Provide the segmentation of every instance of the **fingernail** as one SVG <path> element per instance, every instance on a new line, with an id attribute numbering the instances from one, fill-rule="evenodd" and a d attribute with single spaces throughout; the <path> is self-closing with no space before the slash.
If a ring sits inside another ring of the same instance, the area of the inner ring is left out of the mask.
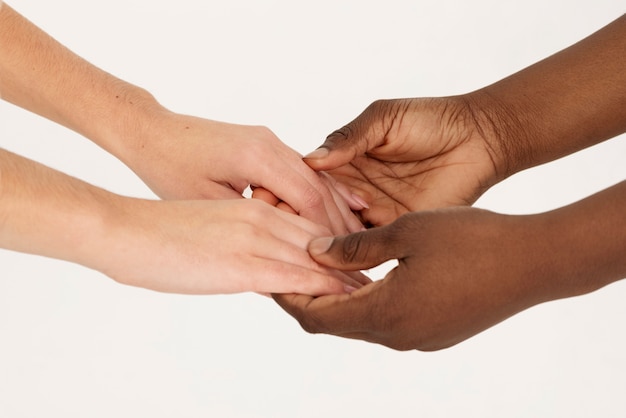
<path id="1" fill-rule="evenodd" d="M 344 285 L 344 289 L 346 293 L 351 293 L 357 290 L 356 288 L 349 285 Z"/>
<path id="2" fill-rule="evenodd" d="M 369 209 L 369 205 L 368 204 L 363 198 L 358 195 L 353 193 L 351 196 L 354 200 L 355 201 L 366 209 Z"/>
<path id="3" fill-rule="evenodd" d="M 308 245 L 308 250 L 311 255 L 320 255 L 324 253 L 329 249 L 333 242 L 334 238 L 330 237 L 321 238 L 315 239 Z"/>
<path id="4" fill-rule="evenodd" d="M 320 159 L 324 158 L 329 155 L 329 150 L 326 148 L 322 147 L 315 150 L 308 154 L 303 158 L 308 159 Z"/>

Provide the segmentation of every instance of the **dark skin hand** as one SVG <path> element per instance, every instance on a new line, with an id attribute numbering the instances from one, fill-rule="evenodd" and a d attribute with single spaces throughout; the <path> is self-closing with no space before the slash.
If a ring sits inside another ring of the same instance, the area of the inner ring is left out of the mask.
<path id="1" fill-rule="evenodd" d="M 325 296 L 316 298 L 302 295 L 273 295 L 274 299 L 310 333 L 325 333 L 377 343 L 399 350 L 418 349 L 428 351 L 450 347 L 530 307 L 546 301 L 588 293 L 626 276 L 626 181 L 582 201 L 553 211 L 534 215 L 503 215 L 468 207 L 450 208 L 407 214 L 387 226 L 341 237 L 316 239 L 310 244 L 309 251 L 316 261 L 329 267 L 353 270 L 370 268 L 390 259 L 398 259 L 398 266 L 383 278 L 348 295 Z"/>
<path id="2" fill-rule="evenodd" d="M 372 103 L 354 120 L 330 135 L 319 149 L 304 158 L 313 169 L 327 171 L 353 193 L 364 199 L 369 206 L 360 212 L 363 221 L 373 226 L 387 225 L 401 215 L 413 211 L 472 204 L 492 185 L 521 170 L 556 159 L 600 142 L 626 131 L 626 17 L 622 16 L 596 33 L 564 50 L 498 82 L 473 92 L 453 97 L 383 100 Z"/>
<path id="3" fill-rule="evenodd" d="M 352 192 L 363 198 L 370 205 L 360 213 L 365 223 L 375 226 L 388 224 L 401 215 L 409 212 L 437 207 L 465 205 L 470 205 L 489 187 L 497 181 L 496 151 L 488 140 L 489 136 L 479 127 L 472 115 L 467 101 L 462 96 L 446 98 L 383 100 L 372 103 L 362 114 L 349 124 L 329 135 L 321 148 L 305 157 L 305 161 L 315 169 L 332 169 L 328 172 L 339 182 L 349 186 Z"/>
<path id="4" fill-rule="evenodd" d="M 463 96 L 434 99 L 410 99 L 375 102 L 350 124 L 331 135 L 319 150 L 308 156 L 307 163 L 317 170 L 326 170 L 370 204 L 361 212 L 364 220 L 380 227 L 343 237 L 315 239 L 308 250 L 318 263 L 343 270 L 366 269 L 395 258 L 399 264 L 386 277 L 347 295 L 314 298 L 300 295 L 274 295 L 275 300 L 309 332 L 321 332 L 383 344 L 396 349 L 436 350 L 452 346 L 527 308 L 548 301 L 587 293 L 626 277 L 626 181 L 572 205 L 544 214 L 509 216 L 467 207 L 441 207 L 472 204 L 489 186 L 521 170 L 567 155 L 626 131 L 626 17 L 621 17 L 586 39 L 499 82 Z"/>

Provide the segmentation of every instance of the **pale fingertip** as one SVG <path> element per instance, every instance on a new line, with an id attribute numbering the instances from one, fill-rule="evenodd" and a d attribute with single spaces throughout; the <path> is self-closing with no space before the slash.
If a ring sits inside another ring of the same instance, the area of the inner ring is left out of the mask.
<path id="1" fill-rule="evenodd" d="M 365 231 L 366 229 L 361 222 L 356 219 L 353 221 L 348 222 L 348 233 L 356 233 Z"/>
<path id="2" fill-rule="evenodd" d="M 272 193 L 266 189 L 260 187 L 256 187 L 252 192 L 251 198 L 260 200 L 272 206 L 277 206 L 281 201 Z"/>
<path id="3" fill-rule="evenodd" d="M 354 195 L 343 195 L 342 193 L 342 196 L 348 204 L 350 209 L 353 211 L 358 211 L 362 210 L 366 208 L 363 204 L 354 198 Z"/>
<path id="4" fill-rule="evenodd" d="M 373 280 L 362 272 L 360 271 L 355 271 L 347 273 L 351 278 L 359 283 L 359 287 L 362 287 L 369 284 L 373 283 Z"/>
<path id="5" fill-rule="evenodd" d="M 344 288 L 345 293 L 350 294 L 357 290 L 358 289 L 349 285 L 345 285 Z"/>
<path id="6" fill-rule="evenodd" d="M 334 183 L 331 183 L 333 188 L 348 204 L 349 208 L 354 211 L 358 211 L 367 208 L 363 205 L 362 200 L 360 201 L 354 198 L 358 195 L 356 195 L 349 190 L 347 186 L 339 182 L 335 181 Z M 326 174 L 332 179 L 328 174 L 324 172 L 320 172 L 320 174 Z"/>
<path id="7" fill-rule="evenodd" d="M 351 199 L 363 207 L 360 209 L 369 209 L 369 204 L 360 196 L 354 193 L 351 194 Z"/>
<path id="8" fill-rule="evenodd" d="M 298 213 L 290 206 L 286 203 L 281 201 L 276 206 L 276 207 L 284 212 L 296 215 L 298 215 Z"/>

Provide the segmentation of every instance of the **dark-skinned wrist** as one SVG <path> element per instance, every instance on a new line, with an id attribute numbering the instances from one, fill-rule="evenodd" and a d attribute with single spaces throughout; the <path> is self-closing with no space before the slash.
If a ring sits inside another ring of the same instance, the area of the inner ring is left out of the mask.
<path id="1" fill-rule="evenodd" d="M 483 139 L 496 168 L 496 178 L 494 184 L 520 171 L 536 164 L 537 157 L 534 152 L 531 139 L 536 137 L 532 115 L 525 111 L 491 93 L 487 87 L 461 96 L 466 104 L 467 111 L 471 118 L 477 134 Z"/>

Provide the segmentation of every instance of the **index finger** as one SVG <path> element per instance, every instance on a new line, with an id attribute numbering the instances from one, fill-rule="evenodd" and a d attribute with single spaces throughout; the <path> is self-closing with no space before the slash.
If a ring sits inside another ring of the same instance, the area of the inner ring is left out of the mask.
<path id="1" fill-rule="evenodd" d="M 319 176 L 298 157 L 294 156 L 293 165 L 280 159 L 280 163 L 270 167 L 266 166 L 263 174 L 263 179 L 259 185 L 267 189 L 277 197 L 285 202 L 302 216 L 315 222 L 329 227 L 334 234 L 344 234 L 349 232 L 345 222 L 344 217 L 327 185 Z"/>

